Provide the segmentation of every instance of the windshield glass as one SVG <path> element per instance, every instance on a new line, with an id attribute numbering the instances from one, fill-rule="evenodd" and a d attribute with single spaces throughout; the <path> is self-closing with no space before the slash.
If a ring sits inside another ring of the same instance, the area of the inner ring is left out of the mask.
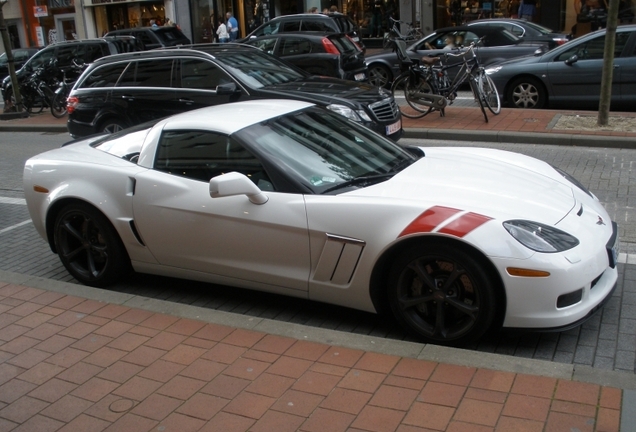
<path id="1" fill-rule="evenodd" d="M 304 77 L 301 72 L 279 61 L 272 56 L 256 51 L 250 52 L 227 52 L 215 54 L 216 59 L 230 70 L 235 77 L 251 88 L 260 88 L 266 86 L 286 83 L 300 80 Z"/>
<path id="2" fill-rule="evenodd" d="M 341 116 L 319 108 L 311 108 L 247 127 L 236 134 L 237 138 L 253 147 L 255 151 L 280 164 L 282 169 L 315 193 L 331 192 L 336 193 L 344 191 L 344 186 L 361 187 L 379 181 L 383 181 L 415 161 L 415 157 L 394 143 Z M 352 181 L 368 180 L 353 184 Z"/>
<path id="3" fill-rule="evenodd" d="M 542 26 L 538 24 L 531 22 L 525 22 L 525 25 L 534 29 L 545 35 L 551 34 L 554 31 L 550 29 Z"/>

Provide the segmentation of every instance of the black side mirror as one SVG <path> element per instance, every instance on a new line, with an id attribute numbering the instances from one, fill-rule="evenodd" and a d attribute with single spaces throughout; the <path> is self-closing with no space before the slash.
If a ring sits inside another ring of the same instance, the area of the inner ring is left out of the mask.
<path id="1" fill-rule="evenodd" d="M 565 64 L 567 65 L 571 65 L 578 61 L 578 55 L 575 54 L 566 60 L 565 59 Z"/>
<path id="2" fill-rule="evenodd" d="M 221 84 L 216 87 L 216 93 L 219 95 L 230 95 L 235 93 L 239 90 L 238 89 L 235 83 L 223 83 L 225 84 Z"/>

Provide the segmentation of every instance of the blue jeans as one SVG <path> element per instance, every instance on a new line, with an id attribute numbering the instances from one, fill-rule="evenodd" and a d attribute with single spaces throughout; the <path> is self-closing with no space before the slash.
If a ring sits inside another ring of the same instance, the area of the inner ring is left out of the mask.
<path id="1" fill-rule="evenodd" d="M 237 39 L 238 31 L 238 30 L 236 31 L 231 31 L 230 34 L 230 41 L 235 41 Z"/>

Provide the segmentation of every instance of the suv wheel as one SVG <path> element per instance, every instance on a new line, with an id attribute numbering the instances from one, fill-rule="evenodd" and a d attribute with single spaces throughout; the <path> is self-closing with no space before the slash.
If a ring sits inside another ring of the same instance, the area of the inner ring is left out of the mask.
<path id="1" fill-rule="evenodd" d="M 114 133 L 122 130 L 128 127 L 127 125 L 121 121 L 116 119 L 108 119 L 104 122 L 103 122 L 99 130 L 104 133 Z"/>

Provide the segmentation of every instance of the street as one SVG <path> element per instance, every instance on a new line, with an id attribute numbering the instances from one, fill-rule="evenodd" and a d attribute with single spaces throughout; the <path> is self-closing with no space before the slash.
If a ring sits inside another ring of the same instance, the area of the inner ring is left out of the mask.
<path id="1" fill-rule="evenodd" d="M 636 150 L 513 144 L 492 144 L 448 141 L 435 143 L 402 139 L 400 145 L 485 146 L 518 152 L 536 157 L 561 168 L 573 175 L 598 196 L 620 228 L 621 256 L 618 287 L 613 297 L 603 310 L 581 327 L 563 333 L 532 333 L 520 334 L 508 332 L 492 335 L 470 349 L 519 357 L 541 359 L 561 363 L 586 365 L 608 370 L 636 371 L 636 258 L 636 222 L 633 217 L 636 200 Z M 390 318 L 323 304 L 252 291 L 154 276 L 134 275 L 129 281 L 111 288 L 117 291 L 231 312 L 317 327 L 403 340 L 411 340 Z M 68 135 L 20 132 L 1 132 L 0 149 L 3 155 L 0 165 L 0 270 L 69 282 L 74 282 L 44 241 L 35 232 L 24 204 L 22 188 L 22 168 L 27 157 L 60 145 L 69 140 Z"/>

